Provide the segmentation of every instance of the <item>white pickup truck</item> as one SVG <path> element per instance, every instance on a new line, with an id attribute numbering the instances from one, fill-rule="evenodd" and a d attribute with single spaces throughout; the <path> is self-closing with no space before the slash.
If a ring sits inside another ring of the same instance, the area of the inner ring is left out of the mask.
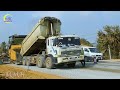
<path id="1" fill-rule="evenodd" d="M 98 61 L 103 59 L 103 53 L 100 53 L 96 47 L 82 46 L 82 48 L 84 52 L 84 60 L 87 61 L 93 61 L 94 59 L 95 57 L 97 61 L 98 63 Z"/>

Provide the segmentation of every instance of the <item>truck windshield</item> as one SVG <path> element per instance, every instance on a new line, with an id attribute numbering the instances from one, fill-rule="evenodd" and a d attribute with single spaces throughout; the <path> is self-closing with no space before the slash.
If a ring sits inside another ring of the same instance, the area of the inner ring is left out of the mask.
<path id="1" fill-rule="evenodd" d="M 80 45 L 80 38 L 78 37 L 61 37 L 59 38 L 58 38 L 54 41 L 58 42 L 56 44 L 60 46 L 63 45 L 69 46 Z"/>
<path id="2" fill-rule="evenodd" d="M 96 53 L 100 53 L 100 51 L 96 48 L 89 48 L 91 52 Z"/>
<path id="3" fill-rule="evenodd" d="M 26 36 L 27 35 L 22 35 L 14 36 L 15 35 L 9 37 L 9 44 L 14 45 L 16 45 L 21 44 L 21 43 L 24 39 Z"/>

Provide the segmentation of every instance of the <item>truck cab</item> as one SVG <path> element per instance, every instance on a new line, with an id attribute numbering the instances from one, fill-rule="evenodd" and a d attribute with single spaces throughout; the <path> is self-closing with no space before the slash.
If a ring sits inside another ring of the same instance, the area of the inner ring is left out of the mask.
<path id="1" fill-rule="evenodd" d="M 38 67 L 55 68 L 53 67 L 60 66 L 64 66 L 65 64 L 69 67 L 73 67 L 71 68 L 75 67 L 77 61 L 78 63 L 78 61 L 81 62 L 81 63 L 84 68 L 85 64 L 85 60 L 81 58 L 81 51 L 80 38 L 76 35 L 59 35 L 57 36 L 52 36 L 47 38 L 46 41 L 46 47 L 45 51 L 42 52 L 42 57 L 40 54 L 39 59 L 39 60 L 37 64 Z"/>
<path id="2" fill-rule="evenodd" d="M 46 45 L 47 49 L 46 53 L 53 56 L 55 58 L 56 62 L 56 64 L 65 63 L 69 63 L 73 61 L 74 62 L 82 60 L 80 58 L 81 49 L 80 44 L 80 38 L 78 36 L 74 35 L 62 35 L 60 36 L 56 36 L 50 37 L 47 39 L 47 43 Z"/>
<path id="3" fill-rule="evenodd" d="M 95 47 L 82 46 L 82 47 L 84 51 L 84 57 L 85 61 L 93 61 L 95 57 L 97 61 L 100 60 L 104 59 L 103 58 L 103 54 L 101 53 L 99 52 L 101 51 L 97 51 L 99 50 Z"/>

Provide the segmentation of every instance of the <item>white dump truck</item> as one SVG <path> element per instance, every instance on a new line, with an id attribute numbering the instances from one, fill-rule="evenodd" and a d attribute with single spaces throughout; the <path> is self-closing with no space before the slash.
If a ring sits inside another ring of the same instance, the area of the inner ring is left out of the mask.
<path id="1" fill-rule="evenodd" d="M 22 56 L 22 60 L 17 60 L 22 63 L 24 65 L 30 65 L 35 64 L 39 67 L 41 68 L 45 67 L 51 69 L 56 67 L 57 66 L 62 66 L 66 64 L 67 64 L 68 67 L 74 67 L 77 61 L 80 61 L 83 67 L 84 65 L 85 67 L 85 62 L 84 60 L 80 58 L 81 48 L 80 44 L 80 40 L 79 36 L 75 35 L 62 35 L 60 34 L 61 28 L 61 21 L 58 19 L 54 17 L 44 17 L 39 21 L 33 29 L 26 37 L 23 41 L 22 44 L 20 54 Z"/>

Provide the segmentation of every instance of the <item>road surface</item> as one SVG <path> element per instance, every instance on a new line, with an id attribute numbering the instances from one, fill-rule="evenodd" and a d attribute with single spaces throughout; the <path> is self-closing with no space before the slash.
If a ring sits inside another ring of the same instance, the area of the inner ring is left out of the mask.
<path id="1" fill-rule="evenodd" d="M 120 62 L 107 62 L 101 61 L 97 64 L 92 63 L 94 62 L 86 62 L 86 67 L 84 68 L 82 68 L 81 63 L 77 62 L 76 65 L 76 67 L 74 68 L 69 68 L 65 66 L 61 68 L 51 69 L 41 68 L 36 67 L 38 66 L 24 66 L 22 65 L 8 64 L 14 66 L 28 69 L 29 68 L 31 70 L 42 72 L 55 75 L 64 77 L 70 79 L 120 79 Z"/>

